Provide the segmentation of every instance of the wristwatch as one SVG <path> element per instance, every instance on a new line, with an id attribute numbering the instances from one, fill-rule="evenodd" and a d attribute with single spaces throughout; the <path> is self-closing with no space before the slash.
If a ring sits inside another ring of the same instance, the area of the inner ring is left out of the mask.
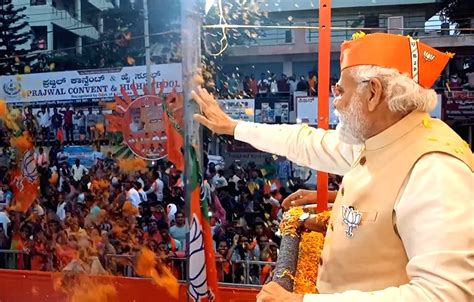
<path id="1" fill-rule="evenodd" d="M 299 218 L 299 222 L 301 226 L 303 226 L 306 220 L 311 217 L 310 213 L 306 212 L 302 214 L 301 214 Z"/>

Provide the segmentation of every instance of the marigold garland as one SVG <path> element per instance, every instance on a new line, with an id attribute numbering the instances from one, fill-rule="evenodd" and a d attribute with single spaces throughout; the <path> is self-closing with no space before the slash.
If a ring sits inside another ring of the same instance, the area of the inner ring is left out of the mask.
<path id="1" fill-rule="evenodd" d="M 302 234 L 299 247 L 299 254 L 294 286 L 295 293 L 301 293 L 305 294 L 310 293 L 318 293 L 316 284 L 318 273 L 318 265 L 320 261 L 322 250 L 324 246 L 325 233 L 331 216 L 331 211 L 325 211 L 318 214 L 317 219 L 319 223 L 325 226 L 324 232 L 306 232 Z"/>
<path id="2" fill-rule="evenodd" d="M 282 237 L 286 235 L 292 236 L 293 237 L 299 236 L 299 234 L 298 230 L 300 222 L 299 223 L 299 218 L 304 212 L 302 208 L 298 208 L 294 207 L 296 208 L 291 208 L 291 209 L 284 213 L 283 218 L 280 224 L 280 229 L 281 235 Z"/>
<path id="3" fill-rule="evenodd" d="M 325 226 L 324 232 L 304 232 L 302 234 L 299 230 L 300 223 L 299 218 L 305 211 L 301 208 L 293 208 L 286 212 L 280 225 L 280 229 L 282 236 L 288 235 L 286 236 L 300 237 L 298 261 L 295 277 L 290 272 L 286 271 L 283 273 L 294 280 L 294 292 L 303 294 L 316 293 L 318 292 L 316 286 L 318 271 L 318 266 L 324 244 L 325 232 L 331 216 L 331 211 L 326 211 L 318 214 L 317 219 L 319 223 Z"/>
<path id="4" fill-rule="evenodd" d="M 294 293 L 309 294 L 318 293 L 316 286 L 316 282 L 318 274 L 318 265 L 324 243 L 325 234 L 318 232 L 304 232 L 301 236 L 299 251 L 298 263 L 294 280 Z"/>

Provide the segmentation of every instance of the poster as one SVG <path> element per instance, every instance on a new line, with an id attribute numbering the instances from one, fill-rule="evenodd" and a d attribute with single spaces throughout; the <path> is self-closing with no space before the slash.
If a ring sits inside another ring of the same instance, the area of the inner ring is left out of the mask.
<path id="1" fill-rule="evenodd" d="M 12 76 L 0 76 L 0 99 L 4 99 L 9 103 L 19 104 L 26 103 L 30 104 L 72 102 L 86 100 L 108 100 L 112 99 L 114 95 L 119 95 L 122 87 L 131 95 L 133 94 L 132 85 L 134 82 L 140 95 L 144 95 L 143 90 L 146 84 L 146 66 L 131 66 L 131 67 L 91 70 L 55 72 L 40 73 Z M 169 93 L 175 88 L 177 92 L 182 92 L 181 67 L 180 63 L 173 64 L 151 65 L 151 77 L 156 83 L 157 92 L 162 82 L 164 86 L 164 93 Z"/>
<path id="2" fill-rule="evenodd" d="M 461 123 L 462 124 L 474 124 L 474 91 L 453 91 L 445 93 L 446 100 L 443 107 L 443 118 L 445 121 Z"/>
<path id="3" fill-rule="evenodd" d="M 318 105 L 318 97 L 314 96 L 295 96 L 296 115 L 296 119 L 297 123 L 304 123 L 315 126 L 317 125 Z M 338 123 L 338 119 L 335 114 L 334 101 L 333 103 L 334 98 L 330 96 L 329 101 L 329 125 L 335 125 Z"/>
<path id="4" fill-rule="evenodd" d="M 290 97 L 258 97 L 255 101 L 255 122 L 272 124 L 275 123 L 289 123 L 290 113 Z"/>
<path id="5" fill-rule="evenodd" d="M 148 160 L 156 160 L 167 156 L 166 144 L 167 138 L 163 117 L 162 99 L 158 96 L 152 96 L 148 95 L 139 97 L 130 104 L 123 115 L 123 119 L 122 128 L 124 140 L 134 154 Z"/>
<path id="6" fill-rule="evenodd" d="M 249 122 L 255 122 L 254 108 L 255 110 L 255 103 L 254 99 L 226 99 L 224 100 L 219 100 L 220 105 L 228 115 L 234 119 Z"/>
<path id="7" fill-rule="evenodd" d="M 100 152 L 95 152 L 95 150 L 90 146 L 81 145 L 81 146 L 77 145 L 73 146 L 66 146 L 64 147 L 64 151 L 68 158 L 67 163 L 68 161 L 68 165 L 72 167 L 75 163 L 75 159 L 79 159 L 81 164 L 88 168 L 92 167 L 94 163 L 96 158 L 95 157 Z"/>

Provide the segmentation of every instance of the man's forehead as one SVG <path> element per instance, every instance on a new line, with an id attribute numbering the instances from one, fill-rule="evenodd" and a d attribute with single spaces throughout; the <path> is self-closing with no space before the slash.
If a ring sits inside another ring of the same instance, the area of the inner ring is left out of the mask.
<path id="1" fill-rule="evenodd" d="M 352 67 L 348 67 L 350 68 L 345 68 L 345 69 L 341 71 L 341 75 L 338 81 L 338 84 L 342 86 L 346 86 L 348 85 L 355 84 L 356 82 L 352 72 L 351 71 Z"/>

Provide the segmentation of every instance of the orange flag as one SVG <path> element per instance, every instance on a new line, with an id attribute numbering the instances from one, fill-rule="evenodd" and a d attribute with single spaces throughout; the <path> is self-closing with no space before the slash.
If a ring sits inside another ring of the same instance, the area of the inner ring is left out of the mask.
<path id="1" fill-rule="evenodd" d="M 184 133 L 181 122 L 183 117 L 182 104 L 179 100 L 182 100 L 176 92 L 173 92 L 168 95 L 163 103 L 163 120 L 165 124 L 165 129 L 167 137 L 167 144 L 168 160 L 175 164 L 176 168 L 181 171 L 184 171 L 184 166 L 185 164 L 183 152 L 184 140 Z"/>
<path id="2" fill-rule="evenodd" d="M 24 151 L 19 167 L 16 170 L 12 172 L 12 178 L 11 185 L 13 194 L 14 204 L 13 208 L 18 211 L 25 212 L 27 211 L 38 196 L 38 190 L 39 180 L 33 148 Z"/>

